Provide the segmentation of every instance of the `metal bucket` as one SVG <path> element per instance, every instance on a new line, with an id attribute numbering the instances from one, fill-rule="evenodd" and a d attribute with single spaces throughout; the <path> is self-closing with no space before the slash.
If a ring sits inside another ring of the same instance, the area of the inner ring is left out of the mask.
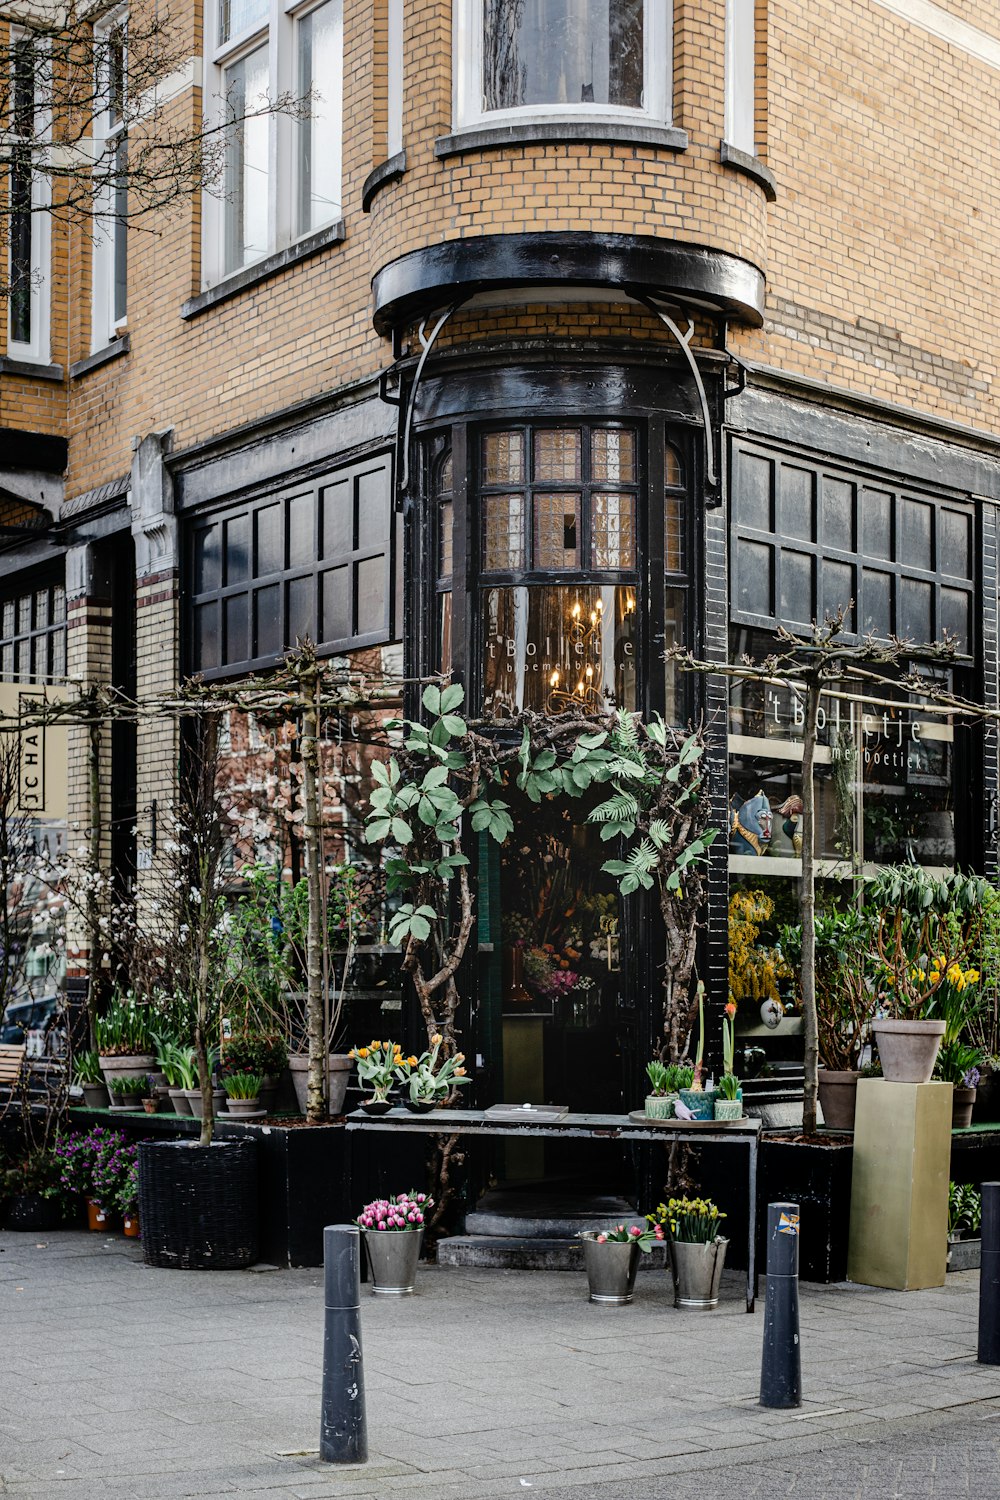
<path id="1" fill-rule="evenodd" d="M 597 1241 L 598 1231 L 582 1231 L 579 1236 L 583 1243 L 585 1268 L 587 1272 L 590 1302 L 616 1305 L 625 1305 L 632 1302 L 636 1275 L 641 1250 L 635 1242 Z"/>
<path id="2" fill-rule="evenodd" d="M 373 1294 L 405 1295 L 413 1292 L 423 1235 L 423 1227 L 413 1230 L 363 1230 L 364 1240 L 373 1282 Z"/>
<path id="3" fill-rule="evenodd" d="M 675 1306 L 700 1309 L 714 1308 L 718 1302 L 719 1289 L 728 1243 L 727 1239 L 717 1237 L 713 1243 L 697 1243 L 670 1241 L 670 1250 L 675 1280 Z"/>

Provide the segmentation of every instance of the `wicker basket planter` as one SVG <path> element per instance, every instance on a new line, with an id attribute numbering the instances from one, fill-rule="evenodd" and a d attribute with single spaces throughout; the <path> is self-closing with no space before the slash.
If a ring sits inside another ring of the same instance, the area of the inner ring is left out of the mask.
<path id="1" fill-rule="evenodd" d="M 145 1263 L 156 1266 L 185 1269 L 241 1269 L 257 1260 L 258 1213 L 257 1196 L 257 1141 L 252 1137 L 238 1141 L 217 1141 L 207 1148 L 184 1141 L 143 1141 L 139 1147 L 139 1214 Z"/>

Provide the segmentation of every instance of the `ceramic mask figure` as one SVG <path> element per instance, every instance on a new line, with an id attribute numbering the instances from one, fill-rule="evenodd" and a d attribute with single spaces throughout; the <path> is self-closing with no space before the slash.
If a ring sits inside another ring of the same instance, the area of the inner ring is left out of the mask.
<path id="1" fill-rule="evenodd" d="M 803 811 L 803 802 L 801 796 L 792 793 L 781 805 L 778 809 L 778 815 L 783 817 L 782 830 L 792 844 L 793 850 L 796 857 L 801 857 L 803 844 L 803 834 L 801 824 L 801 815 Z"/>
<path id="2" fill-rule="evenodd" d="M 772 835 L 773 816 L 769 801 L 760 789 L 754 796 L 741 803 L 738 794 L 730 800 L 730 845 L 733 852 L 739 854 L 752 854 L 761 856 L 765 854 Z"/>

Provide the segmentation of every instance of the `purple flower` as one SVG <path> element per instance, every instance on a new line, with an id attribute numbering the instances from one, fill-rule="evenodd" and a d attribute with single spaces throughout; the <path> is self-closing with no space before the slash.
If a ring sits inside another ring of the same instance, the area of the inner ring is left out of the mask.
<path id="1" fill-rule="evenodd" d="M 979 1069 L 974 1066 L 963 1075 L 963 1087 L 973 1089 L 977 1088 L 981 1077 Z"/>

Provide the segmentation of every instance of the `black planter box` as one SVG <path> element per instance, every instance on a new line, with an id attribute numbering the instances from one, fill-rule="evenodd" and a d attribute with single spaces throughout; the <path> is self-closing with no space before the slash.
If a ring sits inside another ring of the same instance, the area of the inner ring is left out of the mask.
<path id="1" fill-rule="evenodd" d="M 257 1143 L 257 1255 L 261 1261 L 281 1267 L 320 1266 L 323 1259 L 323 1228 L 329 1224 L 349 1222 L 352 1212 L 347 1176 L 344 1126 L 335 1122 L 321 1125 L 239 1124 L 217 1116 L 214 1136 L 219 1140 L 254 1138 Z M 122 1132 L 132 1140 L 193 1138 L 201 1132 L 199 1120 L 167 1113 L 116 1115 L 107 1111 L 71 1110 L 70 1127 L 81 1130 L 98 1123 Z"/>

